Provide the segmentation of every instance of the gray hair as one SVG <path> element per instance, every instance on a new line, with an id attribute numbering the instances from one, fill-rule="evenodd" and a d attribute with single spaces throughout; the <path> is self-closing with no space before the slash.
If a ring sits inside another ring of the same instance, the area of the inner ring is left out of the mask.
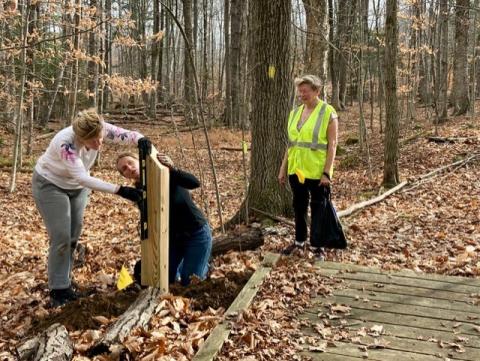
<path id="1" fill-rule="evenodd" d="M 304 75 L 295 79 L 294 82 L 297 87 L 301 85 L 306 84 L 310 86 L 313 90 L 320 90 L 322 85 L 321 82 L 320 78 L 314 75 L 307 74 L 309 75 Z"/>

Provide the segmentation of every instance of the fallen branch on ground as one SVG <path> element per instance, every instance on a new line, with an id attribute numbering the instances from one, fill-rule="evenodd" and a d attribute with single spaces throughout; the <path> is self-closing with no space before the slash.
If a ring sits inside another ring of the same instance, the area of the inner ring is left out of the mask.
<path id="1" fill-rule="evenodd" d="M 51 360 L 64 361 L 68 361 L 72 359 L 73 353 L 73 344 L 65 327 L 57 323 L 52 325 L 39 335 L 27 341 L 17 348 L 18 359 L 22 361 L 26 360 L 45 361 Z"/>
<path id="2" fill-rule="evenodd" d="M 446 137 L 430 136 L 426 138 L 431 142 L 442 143 L 453 143 L 457 142 L 461 143 L 465 143 L 470 141 L 479 140 L 479 138 L 475 137 Z"/>
<path id="3" fill-rule="evenodd" d="M 452 169 L 457 169 L 461 167 L 478 158 L 480 159 L 480 153 L 475 153 L 460 160 L 444 166 L 439 167 L 428 173 L 420 176 L 416 181 L 411 184 L 412 185 L 403 191 L 406 192 L 414 189 L 434 179 L 445 171 Z"/>
<path id="4" fill-rule="evenodd" d="M 220 150 L 233 151 L 243 151 L 243 148 L 239 147 L 229 147 L 223 146 L 219 148 Z M 248 148 L 247 151 L 249 151 L 252 149 Z"/>
<path id="5" fill-rule="evenodd" d="M 425 180 L 433 179 L 437 175 L 452 168 L 457 169 L 476 159 L 480 159 L 480 153 L 475 153 L 463 159 L 438 168 L 417 178 L 417 180 L 412 183 L 405 181 L 378 196 L 368 200 L 357 203 L 344 210 L 338 212 L 337 214 L 339 218 L 346 217 L 366 207 L 377 203 L 381 201 L 404 188 L 405 186 L 410 185 L 408 188 L 402 191 L 409 191 L 425 183 Z M 273 215 L 267 212 L 252 208 L 250 209 L 272 219 L 289 225 L 294 226 L 294 222 L 285 218 Z"/>
<path id="6" fill-rule="evenodd" d="M 37 136 L 36 138 L 35 136 L 35 140 L 38 140 L 47 138 L 55 134 L 57 132 L 53 131 L 51 132 Z"/>
<path id="7" fill-rule="evenodd" d="M 371 205 L 372 205 L 381 201 L 392 194 L 396 192 L 408 184 L 409 182 L 405 181 L 392 188 L 378 196 L 368 200 L 361 202 L 357 203 L 353 205 L 347 209 L 339 212 L 337 214 L 339 218 L 348 216 L 359 210 Z"/>
<path id="8" fill-rule="evenodd" d="M 212 256 L 214 256 L 225 253 L 231 250 L 240 251 L 250 250 L 255 249 L 264 244 L 264 238 L 262 230 L 259 228 L 255 228 L 251 227 L 245 232 L 237 233 L 235 232 L 231 233 L 221 234 L 213 239 L 212 250 Z"/>
<path id="9" fill-rule="evenodd" d="M 291 226 L 295 226 L 295 223 L 292 221 L 283 217 L 273 215 L 267 212 L 259 210 L 255 208 L 249 208 L 253 211 L 268 217 L 279 222 L 281 222 Z"/>
<path id="10" fill-rule="evenodd" d="M 119 317 L 117 321 L 108 328 L 103 338 L 92 347 L 87 353 L 92 357 L 105 352 L 108 352 L 110 346 L 121 341 L 130 334 L 131 330 L 137 327 L 144 327 L 147 325 L 154 313 L 155 309 L 159 302 L 159 297 L 161 293 L 159 289 L 150 287 L 142 291 L 134 303 Z"/>

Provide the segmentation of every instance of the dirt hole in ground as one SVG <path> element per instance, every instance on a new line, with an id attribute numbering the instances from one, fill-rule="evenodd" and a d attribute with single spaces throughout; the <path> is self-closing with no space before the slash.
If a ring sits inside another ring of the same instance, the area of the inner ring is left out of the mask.
<path id="1" fill-rule="evenodd" d="M 61 308 L 57 312 L 53 311 L 46 317 L 33 320 L 28 335 L 34 335 L 45 330 L 54 323 L 62 324 L 70 331 L 93 329 L 98 329 L 100 325 L 93 317 L 98 316 L 103 316 L 107 318 L 117 317 L 124 313 L 127 309 L 136 299 L 140 291 L 139 286 L 132 286 L 123 291 L 107 293 L 97 293 L 67 304 Z M 229 272 L 225 278 L 210 279 L 185 287 L 175 284 L 170 287 L 171 294 L 191 299 L 193 310 L 205 311 L 210 307 L 214 309 L 221 307 L 227 309 L 249 279 L 253 272 L 240 272 L 242 273 Z"/>

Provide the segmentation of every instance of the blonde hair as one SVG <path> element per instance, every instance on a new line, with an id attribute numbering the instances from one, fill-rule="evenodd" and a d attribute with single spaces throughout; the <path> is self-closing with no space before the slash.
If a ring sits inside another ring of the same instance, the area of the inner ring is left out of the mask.
<path id="1" fill-rule="evenodd" d="M 322 85 L 320 78 L 314 75 L 313 75 L 307 74 L 309 75 L 304 75 L 295 79 L 294 82 L 297 87 L 301 85 L 306 84 L 310 86 L 313 90 L 320 90 Z"/>
<path id="2" fill-rule="evenodd" d="M 118 169 L 118 164 L 119 160 L 126 157 L 130 157 L 136 160 L 140 160 L 139 159 L 138 155 L 130 152 L 126 152 L 119 154 L 116 160 L 116 165 L 117 171 L 119 171 L 121 173 L 120 169 Z"/>
<path id="3" fill-rule="evenodd" d="M 103 121 L 102 117 L 98 114 L 95 108 L 90 108 L 79 112 L 75 118 L 72 123 L 73 130 L 75 134 L 82 140 L 88 140 L 92 138 L 96 137 L 100 135 L 103 129 Z"/>

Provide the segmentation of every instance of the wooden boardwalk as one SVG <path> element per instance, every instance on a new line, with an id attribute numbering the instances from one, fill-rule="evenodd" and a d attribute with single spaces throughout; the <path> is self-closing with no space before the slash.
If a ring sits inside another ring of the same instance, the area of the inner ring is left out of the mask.
<path id="1" fill-rule="evenodd" d="M 337 361 L 355 361 L 364 360 L 387 361 L 419 360 L 423 361 L 462 360 L 480 361 L 480 305 L 480 280 L 467 278 L 420 274 L 408 271 L 394 272 L 383 272 L 377 269 L 338 263 L 322 262 L 317 264 L 322 274 L 340 278 L 346 281 L 341 289 L 336 290 L 333 296 L 325 298 L 319 297 L 315 299 L 313 308 L 306 310 L 300 317 L 311 324 L 302 330 L 307 339 L 309 335 L 318 337 L 321 332 L 343 333 L 346 337 L 327 346 L 325 352 L 314 351 L 311 344 L 305 342 L 303 355 L 309 356 L 314 360 Z M 342 317 L 338 319 L 332 315 L 331 305 L 347 305 L 337 308 Z"/>

